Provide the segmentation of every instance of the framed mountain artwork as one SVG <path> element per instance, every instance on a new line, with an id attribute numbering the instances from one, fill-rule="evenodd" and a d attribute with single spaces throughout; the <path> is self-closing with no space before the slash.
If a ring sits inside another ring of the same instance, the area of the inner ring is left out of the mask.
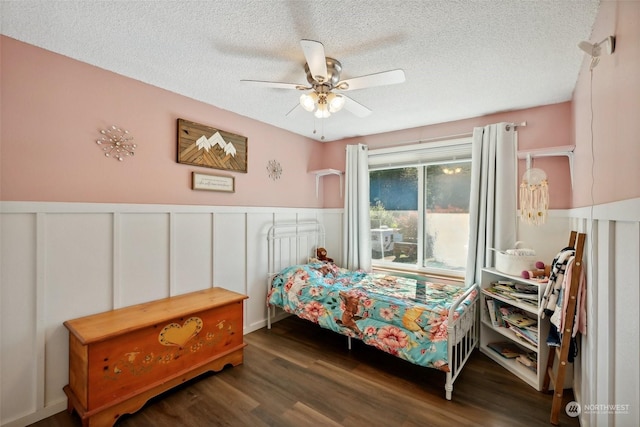
<path id="1" fill-rule="evenodd" d="M 177 161 L 184 164 L 247 173 L 247 142 L 248 138 L 204 125 L 178 118 L 178 140 Z"/>

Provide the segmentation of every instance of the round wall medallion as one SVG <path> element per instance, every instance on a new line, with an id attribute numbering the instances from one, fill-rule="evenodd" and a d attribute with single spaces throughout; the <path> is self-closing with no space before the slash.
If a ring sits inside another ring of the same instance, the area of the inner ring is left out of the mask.
<path id="1" fill-rule="evenodd" d="M 119 161 L 123 161 L 127 156 L 132 157 L 134 156 L 137 145 L 131 142 L 133 138 L 128 131 L 113 125 L 111 127 L 100 131 L 102 136 L 96 140 L 96 143 L 101 146 L 106 157 L 111 157 L 116 159 Z"/>
<path id="2" fill-rule="evenodd" d="M 277 160 L 270 160 L 267 165 L 267 169 L 269 177 L 274 181 L 280 178 L 282 173 L 282 168 L 280 164 Z"/>

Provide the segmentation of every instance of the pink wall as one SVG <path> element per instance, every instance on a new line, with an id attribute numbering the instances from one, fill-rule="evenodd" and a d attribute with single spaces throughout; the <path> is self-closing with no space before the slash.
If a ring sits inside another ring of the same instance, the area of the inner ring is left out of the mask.
<path id="1" fill-rule="evenodd" d="M 465 120 L 352 139 L 328 144 L 324 151 L 325 167 L 341 168 L 344 163 L 344 145 L 363 143 L 374 149 L 405 142 L 470 132 L 473 127 L 502 121 L 513 122 L 527 121 L 528 126 L 519 130 L 519 146 L 521 150 L 568 145 L 575 145 L 574 188 L 571 188 L 567 157 L 538 159 L 533 163 L 547 172 L 550 184 L 550 206 L 555 209 L 589 206 L 640 197 L 640 74 L 640 1 L 602 1 L 590 42 L 597 42 L 609 35 L 616 35 L 616 48 L 613 56 L 603 57 L 593 73 L 593 122 L 591 118 L 591 82 L 589 70 L 589 58 L 585 57 L 571 102 L 501 113 Z M 325 207 L 343 206 L 338 194 L 325 191 Z M 525 161 L 520 161 L 520 176 L 523 171 Z M 593 125 L 593 144 L 591 131 Z"/>
<path id="2" fill-rule="evenodd" d="M 315 196 L 315 177 L 307 172 L 313 159 L 317 159 L 322 149 L 322 143 L 275 128 L 245 117 L 68 58 L 3 36 L 0 40 L 2 72 L 1 80 L 0 201 L 46 201 L 257 206 L 322 207 L 323 199 Z M 176 163 L 178 117 L 248 137 L 248 173 L 237 173 Z M 138 146 L 136 157 L 121 162 L 105 158 L 95 142 L 100 130 L 114 123 L 130 131 Z M 235 176 L 236 190 L 234 194 L 191 190 L 191 171 Z M 268 178 L 266 166 L 269 159 L 278 159 L 284 170 L 281 179 L 274 182 Z"/>
<path id="3" fill-rule="evenodd" d="M 616 35 L 615 53 L 611 56 L 603 56 L 591 75 L 589 68 L 590 59 L 585 55 L 582 70 L 576 85 L 573 104 L 575 120 L 576 187 L 573 196 L 573 207 L 580 207 L 640 197 L 640 98 L 640 1 L 602 1 L 590 41 L 598 42 L 610 35 Z M 590 110 L 593 102 L 593 118 Z"/>
<path id="4" fill-rule="evenodd" d="M 572 129 L 572 110 L 570 102 L 501 113 L 463 120 L 375 135 L 354 138 L 328 144 L 324 151 L 325 167 L 343 168 L 345 153 L 344 145 L 361 143 L 369 145 L 369 149 L 381 148 L 432 138 L 469 133 L 476 127 L 499 122 L 527 122 L 527 126 L 518 129 L 519 150 L 569 145 L 573 144 Z M 547 173 L 550 184 L 550 207 L 556 209 L 570 208 L 571 188 L 567 157 L 538 159 L 534 160 L 534 166 L 544 169 Z M 325 192 L 325 207 L 342 206 L 338 196 Z M 520 161 L 520 176 L 524 171 L 524 161 Z"/>
<path id="5" fill-rule="evenodd" d="M 471 132 L 473 127 L 502 121 L 513 122 L 527 121 L 528 126 L 519 130 L 520 150 L 576 144 L 576 189 L 571 190 L 567 158 L 538 159 L 533 163 L 547 172 L 550 180 L 551 207 L 558 209 L 591 204 L 591 151 L 588 60 L 585 59 L 572 102 L 494 114 L 470 119 L 327 143 L 320 143 L 256 121 L 65 57 L 3 36 L 0 40 L 2 67 L 1 84 L 0 201 L 43 201 L 305 207 L 341 208 L 343 204 L 337 175 L 322 177 L 320 197 L 315 198 L 315 178 L 308 170 L 327 168 L 344 170 L 345 144 L 366 143 L 372 149 L 413 141 Z M 640 131 L 640 42 L 640 25 L 640 2 L 603 2 L 592 39 L 596 41 L 614 33 L 618 40 L 615 54 L 602 60 L 593 75 L 595 176 L 594 201 L 600 203 L 636 197 L 640 194 L 637 160 L 640 156 L 640 145 L 635 142 Z M 176 118 L 184 118 L 248 137 L 249 155 L 249 173 L 243 174 L 178 164 L 176 160 Z M 129 130 L 138 145 L 137 157 L 121 162 L 104 158 L 94 141 L 99 135 L 97 130 L 115 123 Z M 190 190 L 191 171 L 235 176 L 236 192 L 231 194 Z M 284 168 L 283 178 L 274 182 L 267 177 L 266 162 L 276 158 Z"/>

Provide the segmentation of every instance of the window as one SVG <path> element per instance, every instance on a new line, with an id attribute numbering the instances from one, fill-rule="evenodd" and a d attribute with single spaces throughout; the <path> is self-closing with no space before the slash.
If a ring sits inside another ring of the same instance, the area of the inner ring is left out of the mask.
<path id="1" fill-rule="evenodd" d="M 370 151 L 369 163 L 370 173 L 370 204 L 372 251 L 372 265 L 379 267 L 391 267 L 405 270 L 464 277 L 466 265 L 469 230 L 469 209 L 471 166 L 471 138 L 453 140 L 396 148 Z"/>

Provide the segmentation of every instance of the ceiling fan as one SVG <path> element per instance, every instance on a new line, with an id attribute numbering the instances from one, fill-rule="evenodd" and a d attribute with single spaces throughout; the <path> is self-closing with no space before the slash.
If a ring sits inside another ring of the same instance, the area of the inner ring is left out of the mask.
<path id="1" fill-rule="evenodd" d="M 372 87 L 402 83 L 406 80 L 403 69 L 398 69 L 371 74 L 344 80 L 340 80 L 342 65 L 337 59 L 326 57 L 323 44 L 317 41 L 303 39 L 300 43 L 306 60 L 304 67 L 309 85 L 253 80 L 242 80 L 240 81 L 266 87 L 286 89 L 293 89 L 306 92 L 300 96 L 300 106 L 309 112 L 313 112 L 316 118 L 325 118 L 344 108 L 359 117 L 364 117 L 372 113 L 370 109 L 347 96 L 337 92 L 344 92 Z M 288 114 L 295 110 L 299 105 L 295 106 Z"/>

